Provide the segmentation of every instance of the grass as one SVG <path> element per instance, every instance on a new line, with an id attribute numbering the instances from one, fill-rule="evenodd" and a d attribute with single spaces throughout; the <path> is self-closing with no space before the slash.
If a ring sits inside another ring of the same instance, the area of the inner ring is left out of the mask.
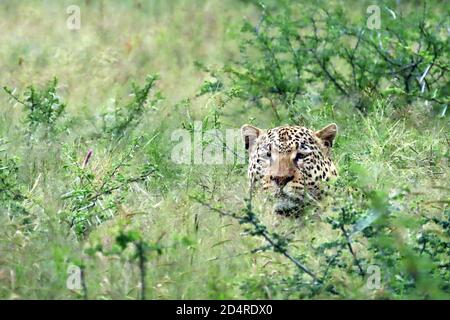
<path id="1" fill-rule="evenodd" d="M 123 230 L 137 230 L 145 243 L 162 245 L 162 254 L 149 250 L 146 268 L 147 299 L 369 298 L 449 298 L 448 291 L 434 289 L 435 278 L 420 274 L 415 290 L 404 294 L 390 291 L 394 285 L 384 285 L 378 290 L 368 290 L 364 279 L 355 275 L 354 267 L 332 269 L 331 280 L 340 291 L 339 297 L 324 289 L 313 295 L 298 283 L 306 283 L 306 277 L 295 278 L 298 274 L 291 262 L 275 252 L 254 250 L 266 244 L 261 238 L 251 236 L 234 219 L 223 217 L 198 203 L 195 199 L 199 194 L 210 203 L 234 212 L 242 212 L 247 192 L 246 165 L 177 165 L 170 160 L 170 135 L 173 130 L 197 120 L 219 118 L 222 128 L 237 128 L 252 119 L 259 127 L 270 127 L 276 122 L 270 110 L 244 109 L 236 101 L 223 106 L 220 93 L 209 97 L 195 97 L 206 75 L 195 67 L 194 61 L 201 61 L 207 65 L 223 65 L 238 55 L 238 36 L 244 15 L 257 22 L 257 10 L 245 1 L 165 1 L 146 3 L 139 1 L 88 1 L 9 1 L 0 3 L 0 42 L 8 44 L 0 47 L 1 84 L 20 91 L 32 83 L 41 87 L 55 76 L 59 81 L 58 91 L 68 108 L 60 123 L 62 128 L 56 139 L 28 139 L 25 134 L 24 111 L 19 104 L 11 104 L 6 93 L 0 94 L 2 155 L 16 157 L 18 169 L 17 184 L 26 197 L 22 204 L 28 213 L 26 222 L 5 205 L 0 216 L 0 297 L 6 299 L 83 299 L 83 291 L 67 289 L 68 267 L 73 264 L 84 266 L 88 299 L 136 299 L 140 297 L 140 269 L 129 246 L 119 253 L 105 254 L 117 249 L 116 236 Z M 333 154 L 341 176 L 335 194 L 317 209 L 298 219 L 284 218 L 272 215 L 270 202 L 261 192 L 255 195 L 253 210 L 267 228 L 290 239 L 289 250 L 306 261 L 311 270 L 320 270 L 328 261 L 317 253 L 317 246 L 340 238 L 340 231 L 331 228 L 326 218 L 337 216 L 336 208 L 350 201 L 356 208 L 371 208 L 369 195 L 377 193 L 393 197 L 393 202 L 399 209 L 394 219 L 411 219 L 410 224 L 392 232 L 401 239 L 399 245 L 411 243 L 411 239 L 425 232 L 436 233 L 448 243 L 448 234 L 432 223 L 417 224 L 422 217 L 443 217 L 448 212 L 449 150 L 448 119 L 428 116 L 420 107 L 409 105 L 399 108 L 382 99 L 378 106 L 363 116 L 347 104 L 323 105 L 307 101 L 308 108 L 299 105 L 304 125 L 317 129 L 331 122 L 338 123 L 339 131 Z M 113 217 L 93 228 L 91 233 L 81 239 L 60 218 L 69 205 L 62 195 L 75 187 L 81 178 L 70 171 L 79 168 L 88 150 L 93 149 L 93 155 L 87 166 L 94 187 L 102 184 L 104 178 L 124 155 L 135 137 L 141 137 L 143 144 L 119 171 L 117 183 L 140 172 L 146 162 L 155 166 L 155 174 L 105 195 L 95 204 L 97 212 L 111 212 Z M 105 138 L 102 132 L 102 114 L 112 111 L 116 105 L 126 105 L 132 82 L 143 83 L 147 74 L 158 73 L 161 79 L 156 85 L 166 98 L 142 116 L 130 134 L 120 141 Z M 82 26 L 80 32 L 65 29 L 65 7 L 71 3 L 81 6 Z M 369 242 L 363 237 L 356 237 L 353 245 L 358 256 L 370 259 Z M 102 245 L 102 250 L 87 255 L 84 250 Z M 343 252 L 343 262 L 353 260 L 349 252 Z M 426 265 L 428 259 L 416 263 Z"/>

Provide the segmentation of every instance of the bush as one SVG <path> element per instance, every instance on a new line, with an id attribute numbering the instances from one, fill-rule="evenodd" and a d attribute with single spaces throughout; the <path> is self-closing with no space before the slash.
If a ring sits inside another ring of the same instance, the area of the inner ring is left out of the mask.
<path id="1" fill-rule="evenodd" d="M 27 131 L 29 135 L 36 132 L 39 129 L 43 129 L 46 138 L 57 133 L 57 121 L 63 116 L 66 106 L 56 91 L 58 81 L 56 77 L 48 83 L 47 87 L 40 89 L 30 85 L 23 94 L 22 98 L 16 95 L 14 90 L 4 87 L 5 92 L 10 96 L 13 101 L 20 103 L 24 107 L 26 115 L 25 114 L 24 123 L 28 126 Z"/>
<path id="2" fill-rule="evenodd" d="M 103 131 L 115 139 L 120 139 L 130 130 L 134 129 L 141 121 L 146 111 L 157 108 L 156 107 L 157 102 L 162 99 L 162 94 L 158 91 L 152 99 L 149 96 L 150 91 L 154 88 L 155 84 L 158 79 L 158 75 L 148 75 L 145 81 L 145 84 L 141 87 L 134 83 L 132 86 L 132 101 L 123 107 L 116 106 L 115 110 L 112 112 L 103 114 Z"/>
<path id="3" fill-rule="evenodd" d="M 5 213 L 13 220 L 18 220 L 19 223 L 27 223 L 28 221 L 27 212 L 23 204 L 24 200 L 26 199 L 25 195 L 24 186 L 20 183 L 18 159 L 9 157 L 4 150 L 0 150 L 0 202 L 5 210 Z M 0 148 L 4 141 L 0 139 Z"/>
<path id="4" fill-rule="evenodd" d="M 283 106 L 287 109 L 302 97 L 318 93 L 327 103 L 337 103 L 336 98 L 348 100 L 358 109 L 364 111 L 371 105 L 372 99 L 387 96 L 399 99 L 398 106 L 417 100 L 435 104 L 439 107 L 448 106 L 449 68 L 449 46 L 446 36 L 445 18 L 441 18 L 424 6 L 420 15 L 415 12 L 405 15 L 387 7 L 383 10 L 381 29 L 368 30 L 365 21 L 351 22 L 351 18 L 343 11 L 343 4 L 338 3 L 331 11 L 327 5 L 310 6 L 290 1 L 285 1 L 270 10 L 261 5 L 261 16 L 256 26 L 247 20 L 242 29 L 241 55 L 238 60 L 224 67 L 221 72 L 204 69 L 212 74 L 213 80 L 206 82 L 201 93 L 208 93 L 220 91 L 233 98 L 238 98 L 258 107 L 270 107 L 279 121 L 280 117 L 278 109 Z"/>
<path id="5" fill-rule="evenodd" d="M 88 165 L 93 155 L 94 150 L 89 150 L 81 164 L 72 149 L 66 147 L 66 156 L 67 160 L 65 166 L 67 179 L 71 181 L 70 189 L 61 196 L 65 202 L 62 214 L 63 219 L 75 233 L 80 238 L 85 238 L 94 227 L 115 216 L 124 197 L 124 191 L 128 189 L 132 183 L 146 180 L 151 175 L 156 171 L 151 164 L 146 164 L 142 166 L 139 174 L 135 175 L 125 170 L 130 164 L 136 153 L 142 146 L 142 138 L 136 138 L 124 153 L 111 155 L 115 158 L 111 162 L 107 160 L 99 166 L 101 171 L 98 176 Z"/>

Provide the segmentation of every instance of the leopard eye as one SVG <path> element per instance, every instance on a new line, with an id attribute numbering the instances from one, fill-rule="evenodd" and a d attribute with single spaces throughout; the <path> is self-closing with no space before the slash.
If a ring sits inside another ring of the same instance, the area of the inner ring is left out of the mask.
<path id="1" fill-rule="evenodd" d="M 306 156 L 306 155 L 301 153 L 297 153 L 295 159 L 295 161 L 301 160 L 307 157 Z"/>
<path id="2" fill-rule="evenodd" d="M 271 146 L 269 145 L 267 150 L 266 154 L 265 154 L 267 158 L 271 158 Z"/>
<path id="3" fill-rule="evenodd" d="M 297 162 L 297 161 L 302 160 L 308 157 L 311 153 L 311 151 L 297 151 L 296 157 L 295 157 L 294 161 Z"/>

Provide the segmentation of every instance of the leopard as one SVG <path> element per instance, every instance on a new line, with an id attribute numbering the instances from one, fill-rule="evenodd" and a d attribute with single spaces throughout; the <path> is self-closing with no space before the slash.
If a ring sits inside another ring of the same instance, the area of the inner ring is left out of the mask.
<path id="1" fill-rule="evenodd" d="M 241 133 L 248 156 L 248 178 L 250 187 L 260 189 L 269 194 L 276 201 L 273 210 L 276 214 L 289 215 L 298 215 L 308 206 L 321 200 L 323 196 L 329 189 L 329 181 L 338 177 L 338 171 L 332 159 L 332 148 L 337 134 L 338 128 L 336 123 L 332 123 L 317 131 L 298 125 L 284 125 L 265 130 L 249 124 L 241 126 Z"/>

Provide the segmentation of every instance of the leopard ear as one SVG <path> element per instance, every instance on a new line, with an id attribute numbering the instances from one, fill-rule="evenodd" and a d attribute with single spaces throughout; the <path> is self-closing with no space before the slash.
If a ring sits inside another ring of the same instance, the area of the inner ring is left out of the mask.
<path id="1" fill-rule="evenodd" d="M 261 129 L 258 128 L 248 124 L 246 124 L 241 127 L 241 132 L 245 145 L 246 151 L 250 151 L 253 147 L 257 138 L 258 138 L 261 133 Z"/>
<path id="2" fill-rule="evenodd" d="M 323 141 L 325 146 L 329 148 L 333 147 L 332 146 L 337 133 L 337 125 L 334 123 L 332 123 L 323 128 L 315 133 L 315 135 Z"/>

